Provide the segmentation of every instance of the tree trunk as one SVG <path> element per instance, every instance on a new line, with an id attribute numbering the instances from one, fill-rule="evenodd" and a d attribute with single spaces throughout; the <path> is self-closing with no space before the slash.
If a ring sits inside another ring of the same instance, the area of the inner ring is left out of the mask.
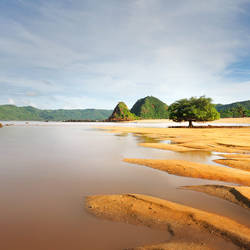
<path id="1" fill-rule="evenodd" d="M 189 128 L 193 127 L 192 120 L 189 120 Z"/>

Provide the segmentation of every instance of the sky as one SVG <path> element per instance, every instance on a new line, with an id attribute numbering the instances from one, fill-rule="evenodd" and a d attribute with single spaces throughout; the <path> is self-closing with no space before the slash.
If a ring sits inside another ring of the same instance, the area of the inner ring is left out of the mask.
<path id="1" fill-rule="evenodd" d="M 205 95 L 212 98 L 214 103 L 230 103 L 250 99 L 250 0 L 212 0 L 208 1 L 194 0 L 38 0 L 0 0 L 0 104 L 14 104 L 18 106 L 32 106 L 43 109 L 99 108 L 112 109 L 119 101 L 123 101 L 131 108 L 137 99 L 153 95 L 169 105 L 179 99 Z"/>

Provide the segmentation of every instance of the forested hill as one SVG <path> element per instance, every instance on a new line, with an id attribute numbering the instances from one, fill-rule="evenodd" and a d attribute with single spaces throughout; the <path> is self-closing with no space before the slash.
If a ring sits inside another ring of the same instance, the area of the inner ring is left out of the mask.
<path id="1" fill-rule="evenodd" d="M 109 118 L 108 120 L 111 121 L 125 121 L 136 120 L 140 118 L 135 115 L 136 114 L 131 113 L 127 106 L 124 102 L 119 102 L 115 108 L 112 114 Z"/>
<path id="2" fill-rule="evenodd" d="M 131 110 L 131 113 L 133 113 L 137 116 L 146 119 L 165 119 L 169 117 L 168 108 L 168 106 L 163 102 L 157 98 L 152 96 L 147 96 L 147 97 L 140 99 L 134 104 Z"/>
<path id="3" fill-rule="evenodd" d="M 39 121 L 51 121 L 74 120 L 104 120 L 108 118 L 111 114 L 113 110 L 95 109 L 79 109 L 67 110 L 63 109 L 53 110 L 43 110 L 39 109 L 29 106 L 22 107 L 18 107 L 14 105 L 0 105 L 0 120 L 17 120 L 22 121 L 20 120 Z"/>
<path id="4" fill-rule="evenodd" d="M 216 107 L 217 111 L 220 112 L 222 118 L 227 117 L 237 117 L 250 116 L 250 100 L 246 101 L 236 102 L 234 103 L 222 105 L 223 104 L 217 104 Z"/>

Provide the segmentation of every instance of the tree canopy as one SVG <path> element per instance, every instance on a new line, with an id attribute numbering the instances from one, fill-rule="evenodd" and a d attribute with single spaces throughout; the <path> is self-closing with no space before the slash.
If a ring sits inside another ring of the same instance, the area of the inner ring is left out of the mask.
<path id="1" fill-rule="evenodd" d="M 172 104 L 169 108 L 170 114 L 169 118 L 177 122 L 188 121 L 189 123 L 189 127 L 193 126 L 192 122 L 195 121 L 199 122 L 208 121 L 212 121 L 220 118 L 220 115 L 215 108 L 215 105 L 211 103 L 213 99 L 209 98 L 204 97 L 206 96 L 202 96 L 198 98 L 194 97 L 189 98 L 191 99 L 183 99 L 179 100 Z"/>

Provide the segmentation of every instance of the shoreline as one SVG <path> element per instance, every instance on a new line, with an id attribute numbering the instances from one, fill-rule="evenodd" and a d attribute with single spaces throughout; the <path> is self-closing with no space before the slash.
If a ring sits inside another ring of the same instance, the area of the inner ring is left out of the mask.
<path id="1" fill-rule="evenodd" d="M 167 172 L 170 174 L 189 177 L 223 181 L 231 184 L 220 185 L 220 187 L 211 185 L 195 186 L 190 185 L 183 188 L 201 192 L 223 199 L 227 200 L 245 208 L 249 209 L 250 172 L 248 170 L 247 165 L 250 159 L 250 127 L 234 128 L 216 128 L 212 129 L 208 128 L 189 128 L 191 129 L 180 128 L 129 127 L 108 126 L 97 128 L 107 132 L 117 134 L 131 133 L 140 136 L 145 136 L 155 142 L 148 143 L 138 143 L 139 146 L 182 153 L 189 152 L 221 152 L 222 159 L 213 160 L 221 165 L 203 164 L 189 161 L 170 159 L 163 160 L 155 159 L 135 159 L 125 158 L 124 161 L 129 163 L 142 165 Z M 231 241 L 234 244 L 241 248 L 246 249 L 250 248 L 250 228 L 242 225 L 236 225 L 234 221 L 225 217 L 190 207 L 187 208 L 188 214 L 184 213 L 180 215 L 178 211 L 173 208 L 169 211 L 169 204 L 173 204 L 173 202 L 164 200 L 159 201 L 158 198 L 135 194 L 121 194 L 119 195 L 100 195 L 88 197 L 86 201 L 86 209 L 95 216 L 111 220 L 135 224 L 139 224 L 159 229 L 162 225 L 161 220 L 168 213 L 169 218 L 163 223 L 168 229 L 168 233 L 172 231 L 179 235 L 177 223 L 181 223 L 183 227 L 192 228 L 192 224 L 189 220 L 190 211 L 195 211 L 191 217 L 197 218 L 201 214 L 206 213 L 203 221 L 196 222 L 194 226 L 198 226 L 202 232 L 203 229 L 213 238 L 215 233 L 218 237 Z M 168 212 L 161 212 L 157 210 L 156 214 L 152 212 L 152 205 L 152 204 L 159 203 L 155 208 L 167 209 Z M 159 245 L 159 249 L 171 249 L 169 244 L 175 242 L 171 241 Z M 155 249 L 150 247 L 140 247 L 132 249 Z M 185 249 L 196 249 L 190 247 L 189 242 L 185 245 Z M 175 203 L 174 208 L 184 206 L 176 203 Z M 232 183 L 240 184 L 244 186 L 232 186 Z M 242 236 L 242 231 L 247 232 L 245 236 Z M 205 245 L 202 249 L 207 249 Z M 184 241 L 188 239 L 184 237 Z M 163 143 L 166 141 L 170 143 Z"/>
<path id="2" fill-rule="evenodd" d="M 250 228 L 236 222 L 226 217 L 211 213 L 158 198 L 150 196 L 138 194 L 121 194 L 119 195 L 102 195 L 90 196 L 86 198 L 85 209 L 91 214 L 102 219 L 107 219 L 112 221 L 129 223 L 129 224 L 146 226 L 153 229 L 163 230 L 174 238 L 179 235 L 185 235 L 191 232 L 196 232 L 194 238 L 199 238 L 199 230 L 215 237 L 219 237 L 234 244 L 239 247 L 245 249 L 250 249 Z M 159 248 L 163 250 L 168 248 Z"/>
<path id="3" fill-rule="evenodd" d="M 218 166 L 198 163 L 182 160 L 169 160 L 147 159 L 135 159 L 125 158 L 124 161 L 125 162 L 133 164 L 142 165 L 155 169 L 167 172 L 168 174 L 172 174 L 174 175 L 187 177 L 198 178 L 209 180 L 214 180 L 250 186 L 250 172 L 246 172 L 242 170 L 227 168 Z"/>
<path id="4" fill-rule="evenodd" d="M 179 188 L 181 189 L 188 190 L 206 193 L 206 194 L 218 197 L 229 201 L 238 205 L 242 206 L 243 208 L 250 209 L 250 187 L 238 186 L 215 185 L 214 185 L 199 185 L 195 186 L 183 186 Z"/>
<path id="5" fill-rule="evenodd" d="M 205 123 L 212 123 L 214 124 L 219 123 L 224 124 L 222 123 L 228 124 L 226 123 L 239 124 L 249 124 L 250 126 L 250 117 L 245 117 L 241 118 L 220 118 L 219 120 L 204 122 Z M 141 119 L 143 120 L 139 120 L 129 121 L 129 123 L 171 123 L 178 124 L 169 119 Z M 180 124 L 187 124 L 187 122 L 181 122 Z M 202 122 L 199 123 L 202 124 Z"/>

